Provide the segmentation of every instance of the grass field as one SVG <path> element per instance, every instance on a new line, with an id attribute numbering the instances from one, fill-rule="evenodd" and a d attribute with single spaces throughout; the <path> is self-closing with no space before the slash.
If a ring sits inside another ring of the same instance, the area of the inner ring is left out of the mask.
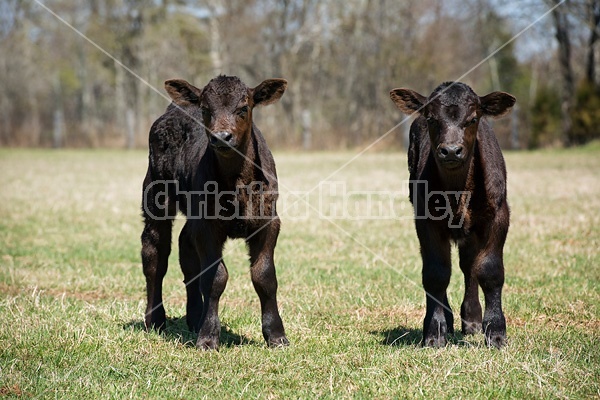
<path id="1" fill-rule="evenodd" d="M 309 220 L 289 200 L 289 190 L 308 191 L 352 157 L 353 153 L 275 154 L 286 209 L 276 254 L 281 312 L 291 344 L 287 349 L 267 349 L 261 336 L 259 303 L 250 280 L 243 241 L 227 243 L 225 259 L 231 276 L 221 303 L 222 341 L 220 352 L 200 352 L 194 348 L 194 338 L 185 325 L 185 293 L 175 245 L 164 287 L 168 326 L 164 335 L 143 331 L 145 285 L 139 254 L 141 182 L 147 165 L 145 152 L 93 151 L 0 150 L 0 397 L 47 398 L 422 398 L 598 398 L 600 394 L 600 145 L 577 149 L 507 154 L 512 220 L 505 252 L 506 277 L 504 308 L 508 324 L 508 346 L 501 351 L 486 348 L 482 335 L 463 337 L 457 333 L 445 349 L 419 348 L 426 298 L 421 288 L 418 243 L 405 196 L 396 204 L 402 219 L 318 218 L 311 208 Z M 405 154 L 396 153 L 365 154 L 328 179 L 345 185 L 348 191 L 400 190 L 408 177 Z M 457 316 L 462 298 L 462 276 L 456 262 L 448 298 Z M 368 194 L 357 194 L 352 205 L 368 207 Z M 316 190 L 308 200 L 317 205 Z M 330 207 L 340 207 L 335 197 Z"/>

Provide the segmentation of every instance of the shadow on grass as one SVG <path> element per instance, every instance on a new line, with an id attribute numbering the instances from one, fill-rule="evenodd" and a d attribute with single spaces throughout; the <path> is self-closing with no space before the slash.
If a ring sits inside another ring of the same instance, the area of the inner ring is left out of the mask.
<path id="1" fill-rule="evenodd" d="M 417 329 L 400 326 L 400 327 L 378 331 L 372 331 L 371 334 L 382 337 L 380 345 L 405 347 L 409 346 L 416 347 L 420 347 L 423 334 L 422 329 Z M 448 345 L 462 346 L 469 347 L 473 345 L 465 340 L 465 336 L 460 332 L 456 332 L 453 334 L 448 335 Z"/>
<path id="2" fill-rule="evenodd" d="M 400 326 L 400 327 L 378 331 L 372 331 L 371 334 L 382 337 L 380 344 L 390 346 L 419 346 L 422 336 L 422 330 L 418 329 L 408 328 Z"/>
<path id="3" fill-rule="evenodd" d="M 188 347 L 195 347 L 197 338 L 197 334 L 189 330 L 185 317 L 173 318 L 168 316 L 166 323 L 166 328 L 159 333 L 168 341 L 176 341 Z M 220 334 L 220 347 L 228 347 L 248 345 L 261 345 L 259 343 L 242 335 L 239 335 L 233 332 L 226 326 L 222 326 Z M 139 320 L 134 320 L 122 325 L 124 330 L 134 329 L 132 330 L 146 331 L 145 326 L 143 321 Z"/>

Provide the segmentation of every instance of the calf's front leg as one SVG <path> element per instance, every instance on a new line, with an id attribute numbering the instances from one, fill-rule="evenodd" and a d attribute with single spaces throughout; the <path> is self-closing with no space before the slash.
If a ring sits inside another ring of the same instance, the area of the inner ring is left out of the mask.
<path id="1" fill-rule="evenodd" d="M 251 276 L 252 282 L 261 302 L 262 326 L 262 331 L 264 339 L 269 347 L 277 347 L 289 345 L 278 309 L 277 298 L 277 292 L 278 286 L 274 261 L 274 249 L 276 244 L 279 231 L 279 219 L 269 222 L 265 222 L 269 224 L 247 240 L 249 250 L 251 265 Z"/>
<path id="2" fill-rule="evenodd" d="M 421 253 L 423 264 L 422 281 L 426 294 L 426 313 L 423 325 L 423 346 L 444 347 L 447 342 L 446 334 L 453 333 L 453 315 L 447 297 L 446 291 L 450 281 L 451 273 L 450 244 L 449 239 L 440 237 L 436 231 L 425 224 L 417 223 L 417 231 L 421 247 Z"/>
<path id="3" fill-rule="evenodd" d="M 219 339 L 221 328 L 218 312 L 219 301 L 221 296 L 225 289 L 228 278 L 228 273 L 225 265 L 223 261 L 221 252 L 222 244 L 219 246 L 203 246 L 199 252 L 201 264 L 200 290 L 202 294 L 203 302 L 202 314 L 200 320 L 198 336 L 196 347 L 205 350 L 216 350 L 219 346 Z"/>
<path id="4" fill-rule="evenodd" d="M 485 309 L 483 317 L 482 326 L 485 336 L 486 344 L 491 347 L 502 348 L 506 343 L 506 323 L 502 307 L 502 291 L 504 280 L 503 248 L 509 227 L 509 213 L 508 206 L 505 201 L 498 210 L 493 220 L 481 241 L 484 244 L 476 258 L 474 266 L 477 279 L 484 293 Z"/>
<path id="5" fill-rule="evenodd" d="M 504 269 L 501 252 L 500 254 L 486 254 L 482 255 L 477 267 L 477 274 L 478 280 L 483 290 L 485 302 L 485 309 L 483 317 L 482 326 L 485 335 L 486 345 L 498 348 L 503 347 L 506 343 L 506 323 L 502 308 L 502 303 L 501 298 L 504 281 Z"/>

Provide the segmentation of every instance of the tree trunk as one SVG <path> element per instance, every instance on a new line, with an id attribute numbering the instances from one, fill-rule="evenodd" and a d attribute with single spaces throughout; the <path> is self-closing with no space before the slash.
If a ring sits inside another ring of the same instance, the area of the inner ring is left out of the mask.
<path id="1" fill-rule="evenodd" d="M 135 112 L 132 108 L 127 108 L 126 115 L 126 145 L 127 149 L 133 149 L 135 145 L 135 133 L 136 129 L 135 118 Z"/>
<path id="2" fill-rule="evenodd" d="M 221 10 L 221 2 L 219 1 L 207 2 L 212 5 L 210 8 L 211 15 L 209 20 L 210 42 L 210 57 L 214 72 L 215 75 L 222 72 L 223 64 L 221 53 L 221 38 L 217 13 L 220 8 Z"/>
<path id="3" fill-rule="evenodd" d="M 520 108 L 517 104 L 513 109 L 511 116 L 511 136 L 510 140 L 511 144 L 511 149 L 520 149 L 519 125 L 519 114 Z"/>
<path id="4" fill-rule="evenodd" d="M 0 131 L 0 144 L 5 145 L 9 143 L 11 139 L 11 126 L 12 126 L 10 105 L 6 97 L 4 95 L 0 101 L 0 110 L 2 110 L 2 127 Z"/>
<path id="5" fill-rule="evenodd" d="M 312 147 L 312 141 L 311 118 L 311 114 L 308 109 L 304 109 L 301 114 L 302 126 L 302 142 L 304 150 L 310 150 Z"/>
<path id="6" fill-rule="evenodd" d="M 564 145 L 570 145 L 570 135 L 572 128 L 571 112 L 574 104 L 574 80 L 571 62 L 571 44 L 569 34 L 569 27 L 567 10 L 568 0 L 563 4 L 555 8 L 552 12 L 555 28 L 555 34 L 558 44 L 558 54 L 561 77 L 561 99 L 562 139 Z M 555 5 L 559 3 L 559 0 L 553 0 Z"/>
<path id="7" fill-rule="evenodd" d="M 90 118 L 93 111 L 90 105 L 92 99 L 91 86 L 89 80 L 86 53 L 82 41 L 77 41 L 77 51 L 78 55 L 77 74 L 79 80 L 81 84 L 78 94 L 77 115 L 77 121 L 80 133 L 82 134 L 87 146 L 92 146 L 97 145 L 97 140 Z"/>
<path id="8" fill-rule="evenodd" d="M 54 86 L 55 106 L 54 114 L 53 119 L 53 148 L 61 148 L 63 144 L 64 128 L 64 115 L 62 99 L 62 88 L 59 74 L 57 71 L 55 78 Z"/>
<path id="9" fill-rule="evenodd" d="M 123 68 L 115 61 L 115 93 L 114 112 L 116 127 L 118 131 L 126 131 L 125 115 L 126 111 L 125 88 L 125 78 L 124 76 L 125 72 Z"/>

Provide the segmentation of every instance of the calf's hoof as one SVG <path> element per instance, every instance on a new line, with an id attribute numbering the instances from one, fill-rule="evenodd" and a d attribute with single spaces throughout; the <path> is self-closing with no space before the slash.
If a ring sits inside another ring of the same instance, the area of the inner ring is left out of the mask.
<path id="1" fill-rule="evenodd" d="M 482 323 L 480 322 L 467 322 L 463 321 L 462 326 L 462 331 L 463 335 L 471 335 L 476 334 L 482 332 Z"/>
<path id="2" fill-rule="evenodd" d="M 504 316 L 501 314 L 492 318 L 484 318 L 483 322 L 484 330 L 485 342 L 488 347 L 494 347 L 499 349 L 506 345 L 506 324 Z"/>
<path id="3" fill-rule="evenodd" d="M 485 336 L 485 341 L 487 346 L 489 347 L 493 347 L 499 349 L 500 349 L 506 345 L 506 335 L 502 333 L 493 333 L 489 335 L 487 333 Z"/>
<path id="4" fill-rule="evenodd" d="M 197 344 L 196 342 L 196 347 L 197 349 L 206 351 L 213 350 L 218 350 L 219 344 L 219 340 L 218 338 L 208 337 L 198 337 Z"/>
<path id="5" fill-rule="evenodd" d="M 434 316 L 429 320 L 426 318 L 424 322 L 424 327 L 422 345 L 424 347 L 433 347 L 437 348 L 441 347 L 445 347 L 447 343 L 447 335 L 449 326 L 447 324 L 445 319 L 441 318 L 437 318 Z"/>
<path id="6" fill-rule="evenodd" d="M 165 329 L 166 325 L 166 316 L 165 311 L 163 307 L 160 307 L 146 314 L 144 322 L 146 331 L 157 330 L 155 331 L 161 332 Z"/>
<path id="7" fill-rule="evenodd" d="M 272 337 L 268 339 L 267 338 L 267 343 L 268 347 L 273 348 L 280 348 L 289 346 L 289 341 L 284 334 L 280 336 L 276 337 Z"/>
<path id="8" fill-rule="evenodd" d="M 425 338 L 424 337 L 422 344 L 423 347 L 429 347 L 438 348 L 445 347 L 447 343 L 447 340 L 445 336 L 429 336 Z"/>

